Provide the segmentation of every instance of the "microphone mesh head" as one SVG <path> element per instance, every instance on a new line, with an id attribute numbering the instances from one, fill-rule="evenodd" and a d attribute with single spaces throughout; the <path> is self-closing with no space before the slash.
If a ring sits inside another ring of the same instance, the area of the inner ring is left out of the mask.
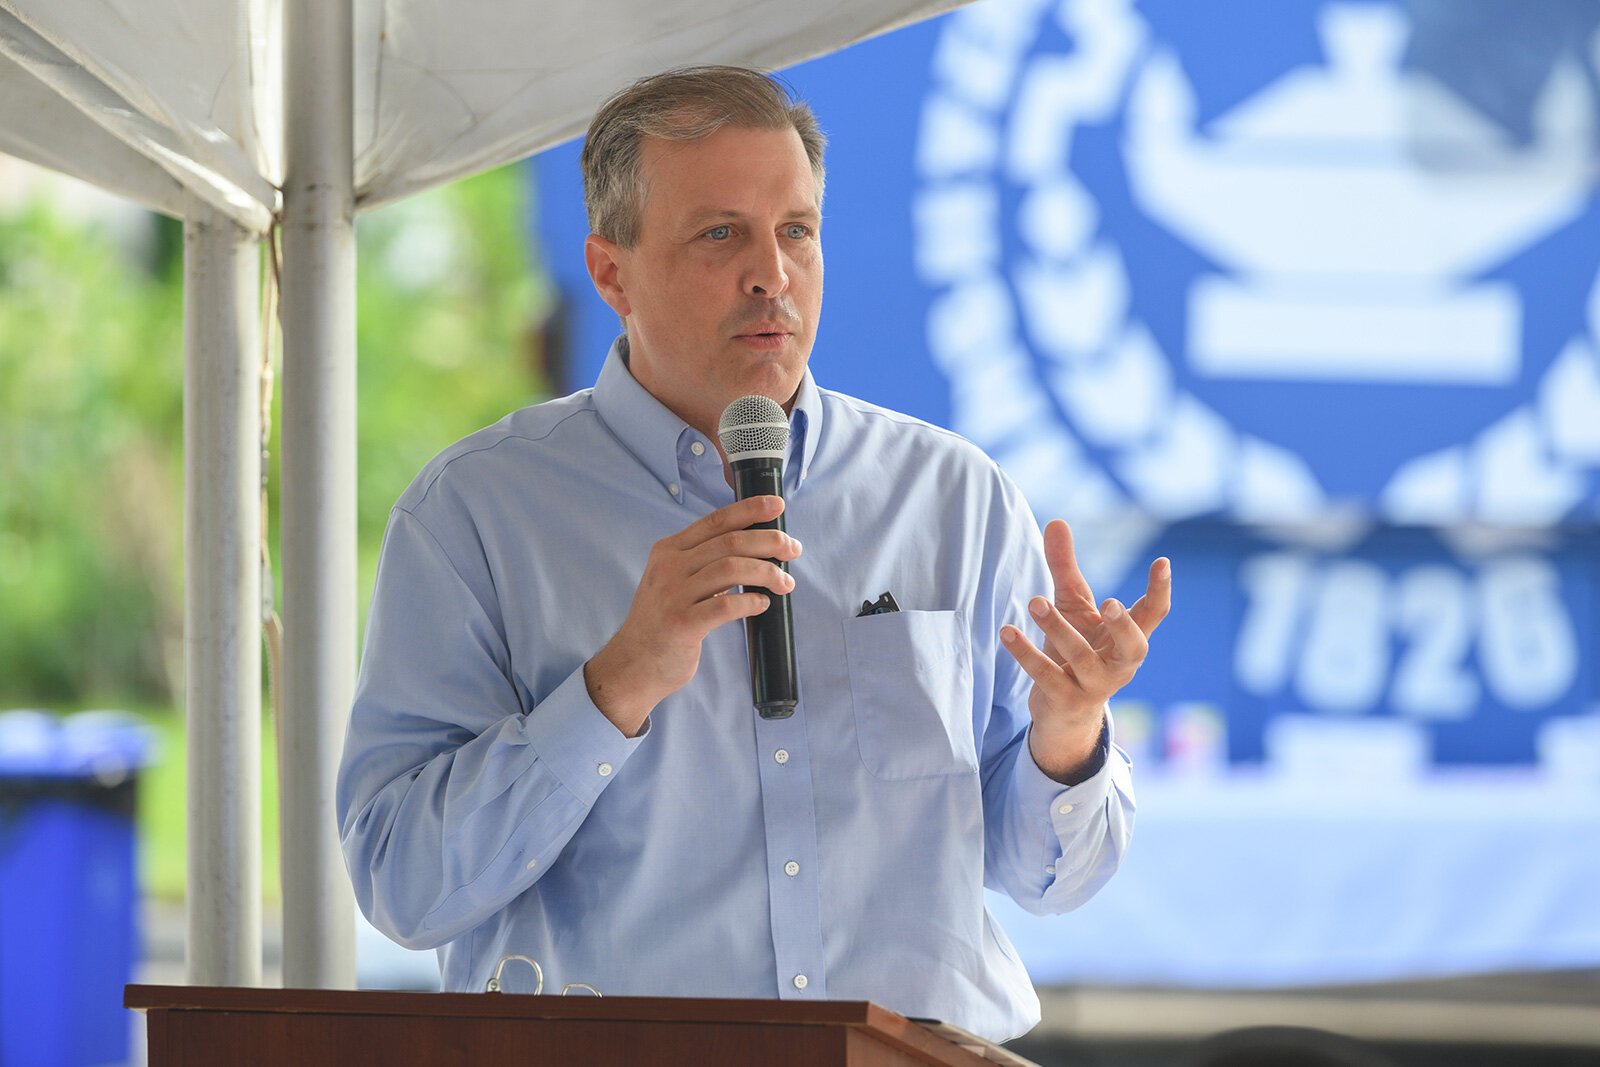
<path id="1" fill-rule="evenodd" d="M 746 459 L 768 458 L 782 460 L 785 456 L 789 434 L 789 423 L 780 405 L 766 396 L 750 395 L 736 399 L 728 405 L 720 417 L 718 429 L 720 441 L 730 463 Z"/>

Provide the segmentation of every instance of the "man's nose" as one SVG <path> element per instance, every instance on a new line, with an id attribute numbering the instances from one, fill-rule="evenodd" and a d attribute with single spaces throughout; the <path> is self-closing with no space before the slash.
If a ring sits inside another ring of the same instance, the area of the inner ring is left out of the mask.
<path id="1" fill-rule="evenodd" d="M 778 296 L 788 288 L 789 280 L 780 243 L 775 235 L 768 235 L 765 239 L 752 241 L 750 259 L 745 271 L 744 290 L 751 296 L 771 298 Z"/>

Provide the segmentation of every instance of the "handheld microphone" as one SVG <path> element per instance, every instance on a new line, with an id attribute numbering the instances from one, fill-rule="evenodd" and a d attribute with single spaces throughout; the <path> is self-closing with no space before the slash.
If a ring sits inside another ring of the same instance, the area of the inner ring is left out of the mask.
<path id="1" fill-rule="evenodd" d="M 717 431 L 733 475 L 736 500 L 762 495 L 783 496 L 782 473 L 789 435 L 789 423 L 780 405 L 765 396 L 750 395 L 735 400 L 723 411 Z M 745 618 L 754 706 L 762 718 L 779 719 L 792 716 L 799 696 L 793 636 L 793 622 L 789 595 L 757 587 L 745 587 L 745 591 L 763 592 L 769 596 L 769 607 L 759 615 Z M 782 513 L 776 519 L 754 525 L 751 529 L 786 529 Z M 788 563 L 772 560 L 787 573 Z"/>

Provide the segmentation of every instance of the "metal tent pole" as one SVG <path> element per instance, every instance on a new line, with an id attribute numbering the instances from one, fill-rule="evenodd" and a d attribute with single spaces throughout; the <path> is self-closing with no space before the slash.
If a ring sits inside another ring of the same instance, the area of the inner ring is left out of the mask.
<path id="1" fill-rule="evenodd" d="M 259 249 L 255 236 L 205 207 L 185 223 L 185 701 L 188 740 L 187 969 L 191 984 L 253 986 L 261 983 L 260 731 L 261 727 L 260 546 Z"/>
<path id="2" fill-rule="evenodd" d="M 338 845 L 334 811 L 334 781 L 355 680 L 357 634 L 355 264 L 353 165 L 352 0 L 290 0 L 285 5 L 285 178 L 283 203 L 281 489 L 283 596 L 283 716 L 279 754 L 285 987 L 342 988 L 354 986 L 354 899 Z"/>

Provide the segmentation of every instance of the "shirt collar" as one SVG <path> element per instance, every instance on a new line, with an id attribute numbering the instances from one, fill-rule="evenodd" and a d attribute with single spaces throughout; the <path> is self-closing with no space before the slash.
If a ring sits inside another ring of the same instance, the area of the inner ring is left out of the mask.
<path id="1" fill-rule="evenodd" d="M 682 420 L 663 405 L 635 380 L 623 359 L 624 338 L 617 338 L 607 355 L 593 393 L 596 410 L 609 430 L 657 480 L 669 492 L 677 496 L 680 482 L 676 447 L 680 436 L 689 428 Z"/>
<path id="2" fill-rule="evenodd" d="M 685 433 L 700 436 L 635 380 L 624 359 L 625 337 L 619 337 L 608 352 L 593 392 L 595 408 L 608 429 L 669 492 L 678 497 L 683 479 L 679 466 L 678 443 Z M 821 438 L 823 411 L 820 394 L 809 368 L 805 370 L 791 415 L 790 441 L 785 466 L 785 486 L 792 491 L 803 484 Z"/>
<path id="3" fill-rule="evenodd" d="M 792 489 L 803 485 L 820 444 L 823 421 L 823 407 L 820 395 L 809 366 L 806 367 L 790 416 L 791 429 L 789 449 L 785 468 L 786 480 Z"/>

